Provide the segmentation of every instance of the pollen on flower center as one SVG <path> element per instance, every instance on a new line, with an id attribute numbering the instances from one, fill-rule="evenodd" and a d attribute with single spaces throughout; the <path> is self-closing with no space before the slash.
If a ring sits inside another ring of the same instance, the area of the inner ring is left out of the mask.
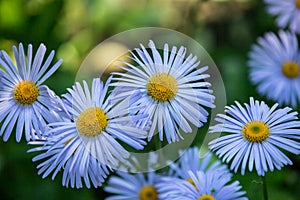
<path id="1" fill-rule="evenodd" d="M 150 77 L 147 85 L 147 89 L 149 96 L 158 101 L 163 101 L 161 102 L 167 101 L 173 99 L 176 94 L 178 90 L 178 86 L 177 81 L 174 77 L 166 73 L 158 73 Z"/>
<path id="2" fill-rule="evenodd" d="M 291 79 L 295 78 L 299 75 L 300 69 L 300 68 L 299 64 L 293 61 L 289 61 L 285 62 L 282 66 L 282 73 L 287 77 Z M 300 0 L 299 0 L 299 4 L 300 2 Z"/>
<path id="3" fill-rule="evenodd" d="M 270 133 L 269 128 L 264 122 L 258 121 L 252 121 L 243 126 L 242 133 L 245 138 L 250 142 L 261 142 L 265 141 L 268 137 Z"/>
<path id="4" fill-rule="evenodd" d="M 77 129 L 82 135 L 93 137 L 91 136 L 96 136 L 101 133 L 107 126 L 108 122 L 108 118 L 104 111 L 100 108 L 96 107 L 90 107 L 92 108 L 87 108 L 87 109 L 81 112 L 77 119 L 76 124 Z"/>
<path id="5" fill-rule="evenodd" d="M 158 193 L 156 189 L 154 189 L 156 188 L 150 185 L 145 185 L 147 186 L 142 187 L 139 193 L 139 200 L 158 200 Z"/>
<path id="6" fill-rule="evenodd" d="M 215 199 L 212 195 L 208 194 L 203 194 L 205 195 L 201 195 L 200 198 L 199 196 L 197 200 L 215 200 Z"/>
<path id="7" fill-rule="evenodd" d="M 34 103 L 37 99 L 39 95 L 39 90 L 37 86 L 32 82 L 28 80 L 24 80 L 26 81 L 20 81 L 18 85 L 16 86 L 15 87 L 13 93 L 14 98 L 19 104 L 26 105 L 30 105 Z"/>
<path id="8" fill-rule="evenodd" d="M 300 0 L 295 0 L 295 4 L 298 9 L 300 9 Z"/>

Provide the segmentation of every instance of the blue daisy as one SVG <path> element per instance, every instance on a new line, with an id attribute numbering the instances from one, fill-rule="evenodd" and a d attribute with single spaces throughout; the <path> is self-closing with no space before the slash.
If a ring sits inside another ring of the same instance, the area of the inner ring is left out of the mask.
<path id="1" fill-rule="evenodd" d="M 16 141 L 20 142 L 24 130 L 26 140 L 28 141 L 40 138 L 46 126 L 53 118 L 55 113 L 50 110 L 55 110 L 56 104 L 56 95 L 46 86 L 41 84 L 56 71 L 63 61 L 61 59 L 52 66 L 50 66 L 52 60 L 54 56 L 54 51 L 52 51 L 44 63 L 43 61 L 46 50 L 45 45 L 41 44 L 38 49 L 33 59 L 33 54 L 32 45 L 28 45 L 27 58 L 25 57 L 23 45 L 19 43 L 19 50 L 14 45 L 13 50 L 16 63 L 16 67 L 13 61 L 4 50 L 0 51 L 0 65 L 4 68 L 0 68 L 1 76 L 0 97 L 0 121 L 2 124 L 0 131 L 0 136 L 2 136 L 4 141 L 8 140 L 12 132 L 14 127 L 16 127 Z"/>
<path id="2" fill-rule="evenodd" d="M 117 172 L 118 176 L 114 175 L 109 178 L 107 186 L 103 189 L 107 192 L 115 195 L 106 198 L 106 200 L 117 200 L 121 199 L 126 200 L 131 200 L 135 199 L 144 200 L 158 200 L 158 194 L 156 185 L 159 181 L 160 176 L 153 171 L 146 173 L 139 173 L 133 174 L 122 172 Z"/>
<path id="3" fill-rule="evenodd" d="M 225 174 L 220 174 L 216 171 L 205 172 L 201 171 L 194 172 L 188 171 L 189 176 L 192 181 L 192 184 L 186 181 L 181 179 L 171 177 L 167 177 L 161 178 L 161 182 L 157 184 L 158 191 L 160 199 L 167 200 L 246 200 L 249 198 L 243 197 L 247 192 L 241 191 L 241 187 L 238 181 L 231 182 L 231 176 L 229 173 Z"/>
<path id="4" fill-rule="evenodd" d="M 210 128 L 211 132 L 222 132 L 229 133 L 210 142 L 209 146 L 211 150 L 216 152 L 217 156 L 227 163 L 231 162 L 230 169 L 236 172 L 240 166 L 241 168 L 241 174 L 244 175 L 246 167 L 251 172 L 255 166 L 258 175 L 264 176 L 266 171 L 273 171 L 275 167 L 279 170 L 285 165 L 291 165 L 292 161 L 281 151 L 283 150 L 298 155 L 300 152 L 300 143 L 298 142 L 300 138 L 300 122 L 297 116 L 298 112 L 291 112 L 292 108 L 286 107 L 281 109 L 277 108 L 278 104 L 273 105 L 270 109 L 263 101 L 260 102 L 250 97 L 250 105 L 245 103 L 243 107 L 240 103 L 236 102 L 236 105 L 228 106 L 225 108 L 226 115 L 222 114 L 218 114 L 216 121 L 220 123 Z"/>
<path id="5" fill-rule="evenodd" d="M 250 68 L 250 78 L 252 82 L 258 86 L 258 92 L 268 97 L 268 98 L 281 104 L 290 104 L 295 107 L 300 103 L 300 55 L 298 47 L 298 43 L 296 35 L 292 33 L 279 30 L 279 38 L 273 32 L 266 33 L 264 37 L 258 38 L 258 44 L 253 45 L 249 54 L 249 59 L 248 64 Z"/>
<path id="6" fill-rule="evenodd" d="M 120 162 L 125 162 L 130 154 L 117 140 L 118 139 L 126 143 L 137 150 L 141 150 L 146 143 L 143 139 L 147 136 L 147 132 L 143 129 L 137 128 L 133 122 L 137 116 L 130 115 L 126 104 L 111 104 L 111 96 L 108 92 L 111 76 L 104 85 L 99 78 L 93 79 L 91 92 L 87 83 L 83 80 L 83 86 L 77 82 L 72 89 L 68 89 L 69 93 L 63 96 L 63 107 L 67 113 L 58 121 L 49 124 L 50 130 L 46 132 L 47 138 L 43 141 L 30 142 L 41 146 L 31 149 L 30 152 L 41 151 L 45 151 L 33 158 L 33 161 L 44 160 L 38 166 L 39 170 L 38 173 L 43 174 L 43 178 L 53 172 L 52 179 L 54 179 L 57 173 L 63 169 L 63 177 L 62 184 L 67 187 L 69 186 L 79 188 L 83 187 L 82 178 L 88 189 L 91 185 L 90 180 L 94 187 L 101 186 L 109 171 L 114 169 L 119 166 Z"/>
<path id="7" fill-rule="evenodd" d="M 204 155 L 202 155 L 200 149 L 196 147 L 191 147 L 184 151 L 180 151 L 181 156 L 179 160 L 169 165 L 170 169 L 170 171 L 169 175 L 173 177 L 177 177 L 182 179 L 189 180 L 190 174 L 189 176 L 188 171 L 193 171 L 191 172 L 196 173 L 196 171 L 202 171 L 206 172 L 211 171 L 219 171 L 219 173 L 227 173 L 229 172 L 226 165 L 222 165 L 222 163 L 218 160 L 214 160 L 213 158 L 213 154 L 210 152 L 208 152 Z"/>
<path id="8" fill-rule="evenodd" d="M 276 22 L 279 27 L 283 28 L 287 27 L 294 32 L 299 33 L 300 33 L 300 0 L 287 0 L 283 1 L 273 0 L 264 0 L 267 5 L 267 9 L 268 13 L 274 16 L 277 16 Z"/>
<path id="9" fill-rule="evenodd" d="M 131 54 L 131 60 L 136 63 L 138 67 L 130 63 L 123 61 L 127 67 L 121 67 L 126 73 L 115 72 L 112 85 L 117 87 L 114 99 L 125 99 L 136 93 L 139 93 L 139 98 L 134 101 L 131 101 L 133 106 L 138 105 L 144 106 L 144 109 L 139 111 L 141 113 L 147 113 L 152 123 L 149 130 L 148 140 L 150 141 L 154 134 L 158 131 L 160 140 L 164 141 L 164 134 L 168 143 L 179 141 L 182 137 L 179 129 L 186 133 L 192 132 L 191 124 L 200 127 L 207 121 L 208 112 L 203 107 L 214 108 L 212 90 L 208 89 L 211 84 L 204 80 L 210 77 L 208 74 L 203 74 L 208 68 L 208 66 L 198 68 L 200 61 L 198 61 L 196 56 L 190 55 L 186 58 L 186 47 L 180 47 L 178 51 L 175 45 L 170 52 L 168 44 L 164 44 L 163 55 L 162 57 L 151 40 L 148 45 L 151 50 L 151 54 L 142 44 L 141 49 L 137 48 Z"/>

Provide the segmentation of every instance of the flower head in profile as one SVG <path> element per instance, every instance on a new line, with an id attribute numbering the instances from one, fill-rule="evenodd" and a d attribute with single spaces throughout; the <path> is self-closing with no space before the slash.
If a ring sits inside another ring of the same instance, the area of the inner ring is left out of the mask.
<path id="1" fill-rule="evenodd" d="M 120 144 L 118 140 L 122 141 L 136 149 L 141 150 L 146 143 L 143 139 L 147 136 L 147 132 L 135 126 L 133 118 L 140 116 L 129 116 L 128 105 L 122 104 L 112 104 L 110 93 L 107 97 L 109 85 L 111 78 L 108 79 L 105 85 L 99 78 L 93 80 L 91 90 L 86 82 L 83 80 L 83 86 L 77 82 L 72 89 L 68 89 L 69 93 L 63 96 L 63 106 L 67 113 L 60 120 L 49 124 L 50 128 L 45 141 L 32 142 L 31 145 L 36 143 L 41 146 L 31 149 L 30 152 L 43 151 L 41 154 L 33 158 L 33 161 L 44 160 L 38 166 L 39 170 L 38 173 L 43 174 L 43 178 L 53 172 L 53 179 L 59 171 L 63 169 L 63 176 L 62 185 L 79 188 L 83 187 L 82 178 L 88 188 L 93 184 L 94 187 L 101 186 L 109 171 L 117 167 L 121 162 L 125 162 L 129 156 L 129 152 Z"/>
<path id="2" fill-rule="evenodd" d="M 164 140 L 164 135 L 168 143 L 179 141 L 181 137 L 181 130 L 186 133 L 192 132 L 191 124 L 200 127 L 207 121 L 208 112 L 203 107 L 213 108 L 214 97 L 211 90 L 207 88 L 211 85 L 204 79 L 209 78 L 209 74 L 202 74 L 209 68 L 206 66 L 198 69 L 199 62 L 196 56 L 190 55 L 186 58 L 186 48 L 181 46 L 178 50 L 175 46 L 169 52 L 169 46 L 165 43 L 162 54 L 157 50 L 152 40 L 148 45 L 151 51 L 148 51 L 142 44 L 140 49 L 138 48 L 131 52 L 131 58 L 138 66 L 124 61 L 127 67 L 122 67 L 127 73 L 115 72 L 115 82 L 111 84 L 116 87 L 116 91 L 115 99 L 127 99 L 132 93 L 139 93 L 139 98 L 131 102 L 133 106 L 138 105 L 145 106 L 139 113 L 148 113 L 152 123 L 149 131 L 148 140 L 150 140 L 157 131 L 159 134 L 160 141 Z"/>
<path id="3" fill-rule="evenodd" d="M 247 167 L 251 172 L 254 167 L 258 175 L 264 176 L 266 171 L 273 171 L 275 168 L 280 169 L 285 165 L 291 165 L 292 162 L 281 150 L 295 154 L 300 154 L 300 143 L 298 142 L 300 138 L 300 122 L 297 116 L 298 112 L 291 112 L 292 108 L 286 107 L 281 109 L 277 108 L 278 104 L 273 105 L 271 108 L 262 101 L 260 102 L 250 97 L 250 104 L 245 103 L 243 107 L 238 101 L 236 105 L 228 106 L 225 108 L 226 115 L 222 114 L 218 114 L 216 120 L 220 123 L 211 127 L 211 132 L 222 132 L 229 133 L 210 142 L 209 146 L 211 150 L 216 152 L 217 156 L 223 159 L 224 162 L 229 163 L 231 160 L 231 165 L 230 169 L 236 172 L 240 166 L 241 168 L 241 173 L 244 174 Z"/>
<path id="4" fill-rule="evenodd" d="M 258 92 L 268 97 L 268 98 L 281 104 L 290 104 L 295 107 L 300 104 L 300 56 L 298 46 L 298 42 L 295 34 L 281 30 L 278 37 L 273 33 L 270 32 L 265 34 L 265 36 L 258 39 L 258 44 L 253 45 L 249 55 L 249 59 L 248 64 L 250 68 L 250 78 L 252 82 L 258 86 Z"/>
<path id="5" fill-rule="evenodd" d="M 194 174 L 197 171 L 209 172 L 210 171 L 217 171 L 220 173 L 228 173 L 229 171 L 226 165 L 222 165 L 222 164 L 219 160 L 215 160 L 213 159 L 213 155 L 210 151 L 204 155 L 202 155 L 200 149 L 196 147 L 191 147 L 184 151 L 180 151 L 181 156 L 178 161 L 174 162 L 169 165 L 170 169 L 170 171 L 169 175 L 175 177 L 181 178 L 182 179 L 189 180 L 190 174 L 189 176 L 188 171 L 192 171 Z"/>
<path id="6" fill-rule="evenodd" d="M 50 65 L 55 53 L 53 50 L 43 64 L 43 61 L 46 50 L 46 48 L 42 43 L 39 47 L 34 57 L 33 54 L 32 45 L 28 45 L 27 58 L 25 55 L 23 45 L 19 43 L 19 50 L 14 45 L 13 49 L 16 65 L 3 49 L 0 53 L 0 66 L 4 67 L 0 69 L 1 75 L 0 98 L 0 121 L 2 124 L 0 131 L 0 136 L 2 136 L 4 141 L 8 140 L 15 126 L 16 134 L 16 142 L 20 141 L 24 130 L 26 139 L 27 141 L 40 138 L 48 122 L 52 121 L 54 116 L 53 110 L 55 109 L 56 103 L 56 95 L 46 86 L 41 84 L 56 71 L 63 61 L 61 59 L 52 66 Z"/>
<path id="7" fill-rule="evenodd" d="M 107 185 L 104 189 L 106 192 L 115 194 L 111 196 L 106 198 L 106 200 L 130 199 L 149 200 L 159 200 L 158 195 L 157 186 L 156 186 L 159 181 L 159 175 L 158 175 L 153 171 L 146 173 L 139 173 L 133 174 L 122 172 L 117 172 L 118 176 L 116 175 L 110 177 Z"/>
<path id="8" fill-rule="evenodd" d="M 241 187 L 238 181 L 231 182 L 231 177 L 230 173 L 224 174 L 220 174 L 216 171 L 202 172 L 204 171 L 195 171 L 197 172 L 188 171 L 189 176 L 192 181 L 192 183 L 186 181 L 181 179 L 171 177 L 167 177 L 161 178 L 161 182 L 157 184 L 158 191 L 160 199 L 167 200 L 220 200 L 247 200 L 248 198 L 242 196 L 247 192 L 241 191 Z"/>
<path id="9" fill-rule="evenodd" d="M 268 13 L 274 16 L 277 16 L 276 22 L 279 27 L 281 28 L 285 28 L 287 27 L 294 32 L 299 33 L 300 33 L 300 0 L 286 0 L 282 1 L 274 0 L 264 0 L 267 5 L 267 9 Z"/>

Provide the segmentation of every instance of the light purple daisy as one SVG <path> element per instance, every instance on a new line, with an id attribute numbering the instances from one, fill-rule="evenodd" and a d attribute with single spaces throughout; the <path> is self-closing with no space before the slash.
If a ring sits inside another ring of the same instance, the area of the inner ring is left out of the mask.
<path id="1" fill-rule="evenodd" d="M 114 99 L 126 99 L 137 92 L 140 96 L 136 101 L 131 101 L 133 106 L 138 105 L 143 106 L 139 113 L 148 114 L 152 123 L 149 130 L 148 141 L 150 141 L 157 132 L 161 141 L 166 139 L 168 143 L 179 141 L 182 137 L 180 132 L 188 133 L 192 133 L 192 125 L 198 127 L 202 127 L 203 123 L 207 122 L 208 112 L 205 108 L 213 108 L 214 97 L 211 90 L 207 89 L 212 85 L 205 80 L 211 76 L 205 73 L 209 66 L 199 67 L 200 62 L 197 58 L 191 54 L 186 57 L 187 49 L 182 46 L 178 49 L 174 46 L 170 50 L 168 44 L 165 44 L 161 54 L 152 40 L 150 42 L 148 51 L 143 45 L 131 52 L 132 57 L 129 58 L 134 62 L 123 62 L 127 67 L 120 67 L 125 70 L 125 73 L 115 72 L 112 85 L 116 87 L 116 94 Z"/>
<path id="2" fill-rule="evenodd" d="M 157 184 L 158 191 L 159 195 L 159 199 L 164 200 L 247 200 L 248 198 L 243 196 L 247 193 L 244 191 L 240 191 L 242 187 L 241 187 L 239 182 L 237 181 L 232 182 L 230 173 L 225 174 L 221 174 L 216 171 L 202 172 L 204 171 L 195 171 L 197 172 L 188 171 L 191 182 L 186 181 L 181 179 L 171 177 L 167 177 L 161 178 L 161 182 Z"/>
<path id="3" fill-rule="evenodd" d="M 286 104 L 286 105 L 290 104 L 295 108 L 300 102 L 300 56 L 296 34 L 280 30 L 279 33 L 279 37 L 272 32 L 266 33 L 264 37 L 261 37 L 257 39 L 258 44 L 253 45 L 249 54 L 249 59 L 248 64 L 250 68 L 250 78 L 253 83 L 257 85 L 258 91 L 260 94 L 265 95 L 270 99 L 277 102 L 281 105 Z"/>
<path id="4" fill-rule="evenodd" d="M 113 194 L 105 199 L 108 200 L 114 200 L 125 199 L 129 200 L 133 199 L 148 200 L 158 200 L 158 194 L 156 184 L 160 182 L 161 175 L 158 175 L 152 167 L 158 162 L 158 155 L 154 152 L 149 152 L 147 160 L 147 172 L 143 173 L 128 173 L 119 171 L 114 175 L 109 178 L 107 185 L 104 189 L 107 192 Z M 140 162 L 133 157 L 130 158 L 133 160 L 132 167 L 133 171 L 136 171 L 140 166 Z"/>
<path id="5" fill-rule="evenodd" d="M 112 196 L 106 198 L 106 200 L 117 200 L 121 199 L 128 200 L 138 199 L 143 200 L 158 200 L 158 194 L 156 184 L 159 183 L 159 176 L 153 171 L 146 173 L 139 173 L 133 174 L 122 172 L 117 173 L 118 176 L 115 175 L 110 177 L 107 186 L 103 189 L 107 192 L 113 194 Z"/>
<path id="6" fill-rule="evenodd" d="M 0 65 L 4 68 L 0 68 L 1 75 L 0 98 L 0 122 L 2 122 L 0 133 L 4 141 L 7 141 L 12 133 L 15 126 L 16 128 L 16 140 L 18 143 L 21 139 L 24 130 L 25 133 L 25 137 L 27 141 L 36 139 L 41 137 L 47 124 L 55 117 L 55 113 L 51 112 L 56 108 L 56 95 L 46 86 L 41 84 L 56 71 L 63 61 L 61 59 L 52 66 L 50 65 L 54 55 L 54 51 L 52 51 L 44 63 L 43 61 L 46 50 L 45 45 L 41 44 L 38 49 L 34 57 L 33 54 L 32 45 L 28 45 L 27 58 L 25 55 L 23 45 L 19 43 L 19 50 L 14 45 L 13 49 L 16 65 L 3 49 L 0 53 Z"/>
<path id="7" fill-rule="evenodd" d="M 276 0 L 264 0 L 267 5 L 267 9 L 268 13 L 272 15 L 277 17 L 276 21 L 277 25 L 281 28 L 285 28 L 287 27 L 292 31 L 298 33 L 300 33 L 300 0 L 282 0 L 284 1 Z"/>
<path id="8" fill-rule="evenodd" d="M 273 105 L 271 108 L 262 101 L 260 102 L 250 97 L 250 104 L 245 103 L 243 107 L 239 102 L 235 102 L 237 105 L 226 106 L 226 115 L 222 114 L 218 114 L 216 120 L 220 124 L 210 127 L 211 132 L 216 133 L 225 132 L 226 134 L 210 142 L 209 146 L 212 151 L 216 152 L 217 156 L 227 163 L 231 162 L 230 169 L 236 172 L 241 166 L 241 173 L 243 176 L 247 167 L 251 172 L 254 168 L 259 176 L 264 176 L 266 171 L 273 171 L 275 167 L 279 170 L 285 165 L 291 165 L 292 161 L 284 154 L 282 150 L 298 155 L 300 152 L 300 122 L 297 116 L 299 114 L 288 107 L 282 108 L 277 108 L 278 104 Z"/>
<path id="9" fill-rule="evenodd" d="M 30 144 L 35 144 L 41 146 L 32 149 L 28 152 L 38 152 L 42 151 L 42 153 L 33 158 L 33 161 L 43 161 L 38 166 L 39 169 L 38 174 L 43 174 L 43 179 L 53 172 L 52 179 L 54 179 L 58 172 L 62 170 L 63 174 L 62 184 L 67 187 L 69 186 L 79 188 L 83 187 L 83 181 L 88 189 L 92 185 L 95 187 L 101 186 L 109 171 L 116 168 L 130 156 L 130 152 L 123 147 L 120 142 L 121 141 L 138 150 L 143 149 L 146 143 L 143 139 L 147 136 L 147 132 L 137 127 L 133 122 L 140 116 L 134 115 L 130 115 L 126 104 L 112 104 L 109 92 L 110 76 L 105 85 L 99 78 L 93 79 L 91 91 L 86 81 L 83 81 L 83 86 L 77 82 L 72 89 L 68 89 L 69 93 L 63 96 L 63 107 L 66 112 L 60 120 L 49 124 L 50 129 L 46 132 L 47 138 L 42 141 L 31 142 Z"/>

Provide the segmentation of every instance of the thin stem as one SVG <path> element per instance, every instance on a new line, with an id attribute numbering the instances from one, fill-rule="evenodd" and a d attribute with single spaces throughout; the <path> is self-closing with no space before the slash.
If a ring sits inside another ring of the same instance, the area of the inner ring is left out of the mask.
<path id="1" fill-rule="evenodd" d="M 162 148 L 163 144 L 162 146 L 162 142 L 159 138 L 157 134 L 156 147 L 156 152 L 158 156 L 157 165 L 160 169 L 160 166 L 164 165 L 163 161 L 164 161 L 163 149 Z"/>
<path id="2" fill-rule="evenodd" d="M 262 180 L 263 182 L 262 187 L 263 185 L 263 190 L 264 200 L 268 200 L 268 194 L 267 187 L 266 176 L 262 176 Z"/>
<path id="3" fill-rule="evenodd" d="M 156 148 L 156 152 L 157 151 L 162 148 L 162 140 L 161 142 L 158 135 L 157 135 L 155 144 Z"/>

